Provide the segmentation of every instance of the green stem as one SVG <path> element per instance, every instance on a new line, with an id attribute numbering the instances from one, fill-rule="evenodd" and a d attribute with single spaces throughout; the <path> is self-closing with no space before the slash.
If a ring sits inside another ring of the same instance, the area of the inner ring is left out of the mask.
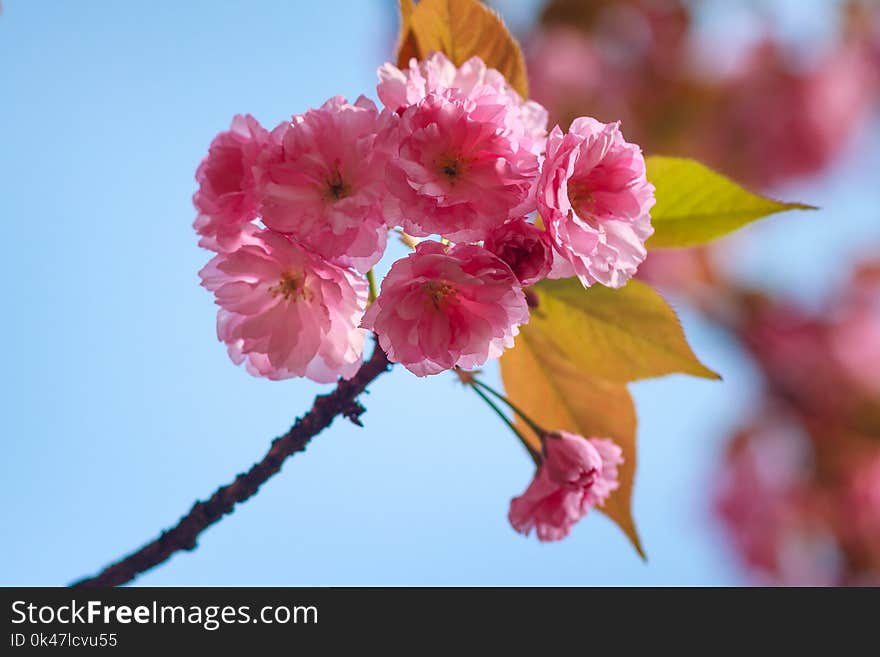
<path id="1" fill-rule="evenodd" d="M 540 457 L 531 446 L 523 435 L 497 405 L 483 392 L 476 386 L 472 385 L 471 387 L 478 396 L 495 412 L 517 437 L 528 452 L 536 465 L 540 465 Z"/>
<path id="2" fill-rule="evenodd" d="M 542 428 L 534 421 L 521 409 L 500 393 L 481 381 L 474 378 L 472 381 L 472 385 L 481 387 L 507 405 L 512 410 L 542 439 L 548 432 Z"/>
<path id="3" fill-rule="evenodd" d="M 374 272 L 371 268 L 366 274 L 369 287 L 369 302 L 374 302 L 378 295 Z"/>

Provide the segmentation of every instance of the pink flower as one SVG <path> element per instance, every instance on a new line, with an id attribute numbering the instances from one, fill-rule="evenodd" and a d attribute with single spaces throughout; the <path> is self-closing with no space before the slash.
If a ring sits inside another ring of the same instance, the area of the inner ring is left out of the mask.
<path id="1" fill-rule="evenodd" d="M 844 370 L 847 376 L 868 395 L 880 399 L 880 262 L 866 261 L 858 266 L 842 294 L 838 295 L 838 320 L 831 326 L 830 345 L 832 354 Z"/>
<path id="2" fill-rule="evenodd" d="M 280 125 L 272 134 L 272 144 L 261 162 L 262 184 L 261 210 L 266 227 L 288 234 L 329 261 L 365 272 L 380 259 L 386 245 L 389 211 L 385 180 L 385 171 L 397 116 L 390 112 L 379 113 L 372 102 L 362 96 L 352 105 L 341 97 L 333 97 L 317 110 L 294 116 L 292 122 Z"/>
<path id="3" fill-rule="evenodd" d="M 867 306 L 857 309 L 832 331 L 831 342 L 832 353 L 855 383 L 864 388 L 867 394 L 880 398 L 880 302 L 875 302 L 874 307 Z"/>
<path id="4" fill-rule="evenodd" d="M 654 188 L 646 179 L 645 162 L 639 147 L 624 140 L 617 123 L 603 124 L 591 118 L 581 117 L 572 123 L 569 133 L 563 134 L 558 126 L 551 132 L 538 186 L 538 207 L 556 249 L 586 287 L 597 282 L 610 287 L 622 287 L 646 257 L 645 241 L 652 233 L 649 210 L 654 204 Z M 555 277 L 569 272 L 554 272 Z"/>
<path id="5" fill-rule="evenodd" d="M 533 101 L 524 101 L 497 70 L 488 68 L 479 57 L 473 57 L 457 68 L 443 53 L 437 52 L 422 60 L 411 59 L 409 68 L 403 71 L 388 62 L 378 70 L 379 82 L 376 92 L 386 108 L 401 113 L 409 106 L 418 103 L 431 93 L 454 89 L 470 99 L 477 99 L 486 92 L 508 108 L 505 114 L 505 125 L 516 137 L 521 146 L 539 155 L 543 152 L 547 134 L 547 109 Z"/>
<path id="6" fill-rule="evenodd" d="M 604 438 L 591 438 L 587 440 L 600 455 L 602 462 L 602 469 L 589 491 L 585 493 L 585 498 L 591 506 L 602 506 L 611 493 L 619 487 L 619 477 L 618 466 L 624 463 L 622 450 L 614 441 Z M 564 435 L 564 431 L 559 433 Z"/>
<path id="7" fill-rule="evenodd" d="M 637 276 L 642 281 L 666 291 L 681 293 L 686 293 L 695 297 L 699 295 L 717 295 L 712 287 L 716 281 L 714 253 L 710 248 L 661 249 L 651 251 L 645 261 L 640 265 Z"/>
<path id="8" fill-rule="evenodd" d="M 528 213 L 533 207 L 533 186 L 537 173 L 537 158 L 533 153 L 520 147 L 505 125 L 507 108 L 498 94 L 484 94 L 476 101 L 456 91 L 448 90 L 442 93 L 432 93 L 402 113 L 399 125 L 399 151 L 388 167 L 388 189 L 400 202 L 401 222 L 406 232 L 415 236 L 442 235 L 454 241 L 479 241 L 494 228 L 510 219 Z"/>
<path id="9" fill-rule="evenodd" d="M 873 553 L 880 553 L 880 452 L 876 452 L 867 458 L 863 457 L 850 474 L 844 495 L 843 504 L 845 512 L 843 526 L 848 539 L 853 542 L 857 541 L 869 545 Z"/>
<path id="10" fill-rule="evenodd" d="M 200 273 L 203 285 L 214 293 L 220 309 L 217 322 L 218 338 L 227 344 L 229 355 L 237 365 L 246 360 L 248 372 L 275 380 L 303 376 L 322 383 L 333 382 L 340 376 L 350 379 L 360 367 L 365 334 L 358 326 L 366 306 L 367 288 L 365 281 L 351 272 L 327 262 L 280 234 L 265 230 L 253 236 L 252 241 L 233 252 L 215 256 Z"/>
<path id="11" fill-rule="evenodd" d="M 253 168 L 269 137 L 269 133 L 250 115 L 236 115 L 233 120 L 230 129 L 217 135 L 210 145 L 208 155 L 203 159 L 196 172 L 199 189 L 193 196 L 193 202 L 199 213 L 193 226 L 201 237 L 200 246 L 217 252 L 233 250 L 240 245 L 243 230 L 248 233 L 248 224 L 257 217 L 257 188 Z"/>
<path id="12" fill-rule="evenodd" d="M 523 286 L 531 285 L 545 278 L 550 271 L 553 260 L 553 250 L 547 232 L 524 219 L 516 219 L 497 228 L 488 235 L 483 246 L 508 264 Z"/>
<path id="13" fill-rule="evenodd" d="M 591 507 L 603 504 L 610 494 L 619 487 L 618 466 L 623 463 L 622 451 L 612 440 L 600 438 L 588 438 L 561 431 L 548 434 L 544 442 L 544 460 L 526 491 L 512 500 L 508 517 L 515 530 L 526 535 L 534 528 L 540 541 L 551 541 L 563 539 L 570 533 L 571 527 L 587 513 Z"/>
<path id="14" fill-rule="evenodd" d="M 564 487 L 550 479 L 546 469 L 541 466 L 525 492 L 511 501 L 508 517 L 510 523 L 517 532 L 527 535 L 534 529 L 539 541 L 556 541 L 567 537 L 573 525 L 583 517 L 583 496 L 576 490 Z"/>
<path id="15" fill-rule="evenodd" d="M 529 94 L 545 105 L 555 119 L 578 116 L 585 106 L 594 108 L 598 105 L 606 111 L 610 100 L 618 104 L 619 88 L 623 77 L 620 71 L 609 71 L 608 56 L 599 45 L 581 29 L 560 23 L 532 31 L 524 44 L 529 76 Z"/>
<path id="16" fill-rule="evenodd" d="M 879 80 L 876 68 L 863 48 L 855 42 L 838 48 L 818 60 L 818 65 L 805 69 L 793 66 L 786 50 L 774 41 L 766 40 L 755 45 L 734 77 L 726 82 L 721 112 L 709 126 L 703 143 L 704 155 L 741 179 L 766 188 L 796 177 L 816 174 L 826 168 L 845 148 L 858 128 L 870 117 Z"/>
<path id="17" fill-rule="evenodd" d="M 828 525 L 828 514 L 834 507 L 827 504 L 832 500 L 814 478 L 813 464 L 814 454 L 807 443 L 797 416 L 779 408 L 766 407 L 749 425 L 734 435 L 720 470 L 713 477 L 715 507 L 731 544 L 751 573 L 762 585 L 819 586 L 833 585 L 842 578 L 837 542 Z M 835 460 L 841 454 L 835 446 Z"/>
<path id="18" fill-rule="evenodd" d="M 394 263 L 382 284 L 379 296 L 366 312 L 362 326 L 377 332 L 380 345 L 392 362 L 399 362 L 419 377 L 434 374 L 457 366 L 472 368 L 500 355 L 504 348 L 511 347 L 519 325 L 528 321 L 528 310 L 522 289 L 508 266 L 494 255 L 477 245 L 460 244 L 448 249 L 437 242 L 426 241 L 419 244 L 414 253 Z"/>

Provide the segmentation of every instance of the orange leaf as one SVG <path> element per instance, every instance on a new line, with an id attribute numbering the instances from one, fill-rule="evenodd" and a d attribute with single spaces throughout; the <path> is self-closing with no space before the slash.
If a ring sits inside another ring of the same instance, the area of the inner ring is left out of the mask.
<path id="1" fill-rule="evenodd" d="M 422 0 L 414 6 L 411 0 L 401 0 L 401 34 L 399 40 L 397 63 L 399 67 L 407 66 L 410 57 L 423 58 L 433 52 L 442 52 L 459 67 L 473 56 L 479 56 L 488 67 L 496 69 L 503 74 L 510 85 L 524 98 L 528 97 L 527 73 L 521 49 L 516 41 L 497 14 L 477 0 Z"/>
<path id="2" fill-rule="evenodd" d="M 601 510 L 621 528 L 641 556 L 645 556 L 631 512 L 631 500 L 636 468 L 636 434 L 637 420 L 633 401 L 625 384 L 590 377 L 575 369 L 551 349 L 547 349 L 534 339 L 533 335 L 522 332 L 517 338 L 515 348 L 504 353 L 500 360 L 502 377 L 507 394 L 511 400 L 540 425 L 549 430 L 562 429 L 588 437 L 607 437 L 612 439 L 622 448 L 625 462 L 619 470 L 620 488 L 612 493 Z M 518 420 L 518 426 L 534 448 L 540 450 L 539 440 Z"/>
<path id="3" fill-rule="evenodd" d="M 408 66 L 409 60 L 414 57 L 418 59 L 420 55 L 413 31 L 411 25 L 411 17 L 415 7 L 412 0 L 400 0 L 399 4 L 400 12 L 400 33 L 398 39 L 396 50 L 397 54 L 397 63 L 398 67 L 404 68 Z"/>

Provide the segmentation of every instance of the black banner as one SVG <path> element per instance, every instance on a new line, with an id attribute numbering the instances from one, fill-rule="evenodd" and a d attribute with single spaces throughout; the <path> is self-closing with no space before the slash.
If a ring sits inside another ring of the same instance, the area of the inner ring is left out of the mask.
<path id="1" fill-rule="evenodd" d="M 871 621 L 861 626 L 857 616 L 876 612 L 876 590 L 823 592 L 792 590 L 571 589 L 359 588 L 153 588 L 89 589 L 3 588 L 4 635 L 0 639 L 0 654 L 10 655 L 37 650 L 116 653 L 124 656 L 145 650 L 219 649 L 223 651 L 286 646 L 293 652 L 308 646 L 325 650 L 353 646 L 410 646 L 418 652 L 433 644 L 470 646 L 476 637 L 488 642 L 542 645 L 547 648 L 583 643 L 585 649 L 599 643 L 626 646 L 634 639 L 670 639 L 689 628 L 704 631 L 714 626 L 727 637 L 735 627 L 739 637 L 782 632 L 789 620 L 791 630 L 801 631 L 829 626 L 835 614 L 845 615 L 848 627 L 873 627 Z M 838 604 L 848 598 L 856 604 Z"/>

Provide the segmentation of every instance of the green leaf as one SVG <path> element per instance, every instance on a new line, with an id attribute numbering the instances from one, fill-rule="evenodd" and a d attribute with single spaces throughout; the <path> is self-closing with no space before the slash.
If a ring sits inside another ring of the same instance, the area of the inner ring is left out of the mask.
<path id="1" fill-rule="evenodd" d="M 645 556 L 631 512 L 631 500 L 636 468 L 636 414 L 632 399 L 625 385 L 593 378 L 575 369 L 557 354 L 532 341 L 529 333 L 523 332 L 517 338 L 515 348 L 505 352 L 500 359 L 502 378 L 507 396 L 538 423 L 549 430 L 564 430 L 588 437 L 607 437 L 612 439 L 623 449 L 624 463 L 619 470 L 620 486 L 599 509 L 621 528 L 641 556 Z M 535 451 L 541 451 L 540 441 L 518 417 L 517 426 Z"/>
<path id="2" fill-rule="evenodd" d="M 749 223 L 771 214 L 794 209 L 816 209 L 811 206 L 799 203 L 785 203 L 752 193 L 725 177 L 694 160 L 680 158 L 653 156 L 647 158 L 647 176 L 656 188 L 656 204 L 651 212 L 654 234 L 647 242 L 648 248 L 677 248 L 694 246 L 708 242 L 740 228 Z"/>
<path id="3" fill-rule="evenodd" d="M 459 66 L 474 56 L 479 56 L 488 67 L 498 70 L 523 98 L 528 98 L 527 74 L 523 54 L 518 44 L 497 14 L 478 0 L 422 0 L 413 7 L 412 0 L 401 0 L 401 32 L 398 42 L 398 67 L 407 66 L 410 57 L 424 58 L 432 52 L 442 52 L 453 62 Z"/>
<path id="4" fill-rule="evenodd" d="M 675 312 L 657 292 L 639 281 L 630 281 L 624 288 L 612 289 L 597 284 L 585 290 L 578 280 L 546 280 L 529 289 L 537 301 L 528 324 L 521 327 L 521 332 L 532 344 L 556 353 L 578 371 L 590 376 L 621 383 L 677 372 L 715 379 L 721 378 L 699 361 L 688 344 Z"/>

